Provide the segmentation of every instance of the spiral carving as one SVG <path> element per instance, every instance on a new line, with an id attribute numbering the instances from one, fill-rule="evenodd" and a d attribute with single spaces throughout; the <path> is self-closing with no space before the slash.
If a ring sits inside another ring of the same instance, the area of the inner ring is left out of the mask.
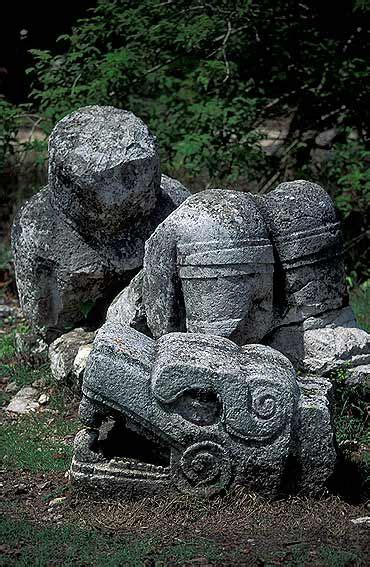
<path id="1" fill-rule="evenodd" d="M 223 447 L 211 441 L 198 442 L 188 447 L 177 461 L 174 467 L 175 476 L 178 487 L 182 492 L 189 493 L 194 493 L 207 496 L 219 493 L 229 485 L 232 475 L 232 469 L 229 455 Z"/>
<path id="2" fill-rule="evenodd" d="M 254 398 L 252 403 L 253 411 L 256 416 L 261 419 L 271 419 L 275 414 L 277 410 L 277 405 L 276 394 L 269 392 L 265 392 L 258 395 Z"/>

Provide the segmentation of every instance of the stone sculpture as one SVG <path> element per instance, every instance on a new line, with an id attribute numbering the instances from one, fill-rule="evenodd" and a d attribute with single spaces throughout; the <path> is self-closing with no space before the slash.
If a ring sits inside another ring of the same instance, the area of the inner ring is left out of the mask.
<path id="1" fill-rule="evenodd" d="M 369 334 L 358 327 L 353 311 L 348 304 L 343 259 L 343 245 L 340 224 L 331 198 L 319 185 L 305 181 L 295 181 L 282 184 L 260 201 L 261 208 L 269 228 L 276 256 L 274 281 L 274 329 L 265 342 L 284 353 L 300 371 L 324 375 L 338 369 L 365 365 L 370 363 L 370 347 Z"/>
<path id="2" fill-rule="evenodd" d="M 260 342 L 272 326 L 273 250 L 264 220 L 252 196 L 226 190 L 211 190 L 189 197 L 183 205 L 163 222 L 147 241 L 143 271 L 112 305 L 108 313 L 108 320 L 118 320 L 140 329 L 146 327 L 153 337 L 157 338 L 166 333 L 176 331 L 197 332 L 227 337 L 239 344 Z"/>
<path id="3" fill-rule="evenodd" d="M 49 139 L 49 161 L 48 186 L 33 197 L 20 211 L 13 225 L 12 243 L 18 291 L 23 312 L 30 323 L 49 342 L 73 327 L 94 321 L 95 326 L 104 317 L 105 309 L 114 296 L 125 286 L 142 266 L 145 242 L 158 224 L 188 196 L 188 192 L 180 183 L 165 176 L 161 177 L 157 144 L 154 137 L 144 123 L 132 113 L 110 107 L 89 106 L 67 116 L 56 125 Z"/>
<path id="4" fill-rule="evenodd" d="M 33 326 L 50 344 L 49 352 L 56 379 L 68 375 L 77 388 L 82 377 L 81 420 L 85 428 L 77 434 L 70 478 L 79 486 L 130 497 L 172 489 L 204 495 L 216 494 L 238 484 L 272 496 L 285 491 L 314 494 L 322 492 L 335 467 L 336 453 L 330 402 L 330 373 L 339 368 L 351 368 L 353 381 L 366 374 L 370 361 L 369 335 L 358 327 L 348 301 L 345 285 L 341 231 L 332 200 L 320 186 L 306 181 L 285 182 L 263 197 L 218 188 L 190 196 L 181 183 L 161 175 L 156 140 L 142 121 L 127 111 L 95 106 L 78 110 L 57 124 L 49 141 L 49 185 L 24 206 L 15 222 L 12 236 L 18 289 L 23 310 Z M 119 290 L 107 313 L 107 321 L 92 339 L 107 306 Z M 90 321 L 90 330 L 76 327 Z"/>
<path id="5" fill-rule="evenodd" d="M 279 492 L 289 460 L 296 462 L 298 490 L 316 492 L 333 468 L 335 457 L 328 405 L 325 395 L 330 383 L 322 381 L 318 392 L 314 392 L 316 385 L 298 383 L 292 364 L 277 351 L 261 345 L 238 346 L 226 338 L 196 333 L 168 333 L 156 341 L 129 327 L 107 322 L 97 334 L 84 377 L 80 417 L 87 428 L 77 435 L 71 473 L 75 483 L 112 493 L 119 490 L 130 496 L 153 494 L 176 487 L 182 491 L 209 495 L 223 490 L 235 483 L 272 495 Z M 99 431 L 103 421 L 110 415 L 115 421 L 110 432 Z M 321 401 L 320 407 L 312 408 L 312 397 Z"/>
<path id="6" fill-rule="evenodd" d="M 77 436 L 71 474 L 75 483 L 106 491 L 120 491 L 127 496 L 155 493 L 171 486 L 190 493 L 213 494 L 236 484 L 273 495 L 285 490 L 307 494 L 319 494 L 335 469 L 336 455 L 330 400 L 330 371 L 345 364 L 364 369 L 369 356 L 369 335 L 358 328 L 346 297 L 340 228 L 331 199 L 322 188 L 307 181 L 285 183 L 264 198 L 223 190 L 209 190 L 190 197 L 158 226 L 145 245 L 144 267 L 109 307 L 106 323 L 97 334 L 84 376 L 80 414 L 86 428 Z M 332 339 L 336 349 L 326 348 Z M 132 452 L 133 445 L 142 449 Z"/>
<path id="7" fill-rule="evenodd" d="M 341 230 L 333 203 L 328 194 L 318 185 L 305 181 L 283 183 L 263 198 L 224 190 L 210 190 L 191 197 L 164 221 L 147 241 L 143 270 L 116 299 L 108 310 L 107 320 L 123 323 L 156 337 L 171 331 L 201 332 L 224 336 L 239 344 L 257 342 L 272 346 L 287 356 L 298 370 L 319 375 L 327 375 L 334 370 L 366 365 L 370 362 L 369 334 L 358 327 L 346 293 Z"/>

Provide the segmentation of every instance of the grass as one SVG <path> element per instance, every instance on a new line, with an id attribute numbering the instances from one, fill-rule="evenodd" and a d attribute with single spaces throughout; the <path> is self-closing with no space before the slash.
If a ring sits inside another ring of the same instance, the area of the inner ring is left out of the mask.
<path id="1" fill-rule="evenodd" d="M 147 565 L 155 565 L 168 564 L 172 561 L 179 565 L 198 557 L 206 558 L 207 563 L 222 559 L 222 553 L 213 542 L 201 538 L 182 542 L 163 549 L 158 538 L 143 536 L 139 538 L 108 535 L 70 525 L 66 526 L 51 526 L 43 527 L 24 520 L 18 520 L 6 518 L 1 522 L 1 535 L 2 541 L 6 541 L 6 548 L 11 549 L 13 557 L 9 553 L 2 565 L 22 567 L 47 567 L 51 565 L 63 565 L 63 567 L 83 567 L 87 566 L 102 567 L 108 567 L 145 565 L 147 560 L 151 560 Z"/>
<path id="2" fill-rule="evenodd" d="M 304 544 L 291 545 L 289 550 L 274 552 L 266 559 L 265 567 L 270 567 L 278 565 L 282 565 L 292 567 L 300 567 L 306 565 L 318 565 L 328 567 L 332 567 L 359 566 L 364 564 L 358 554 L 341 549 L 323 545 L 312 551 L 308 545 Z"/>
<path id="3" fill-rule="evenodd" d="M 0 360 L 4 362 L 10 360 L 15 356 L 16 352 L 14 338 L 14 331 L 10 331 L 12 332 L 5 333 L 0 336 Z"/>
<path id="4" fill-rule="evenodd" d="M 3 423 L 0 435 L 2 459 L 4 464 L 9 471 L 19 469 L 34 472 L 64 471 L 69 468 L 73 452 L 72 439 L 80 425 L 77 419 L 67 419 L 62 415 L 53 414 L 49 410 L 43 413 L 33 414 L 18 417 L 13 420 L 8 420 Z"/>
<path id="5" fill-rule="evenodd" d="M 368 386 L 359 384 L 349 384 L 346 382 L 347 378 L 347 373 L 345 369 L 341 369 L 332 373 L 330 378 L 333 385 L 334 401 L 334 423 L 337 441 L 340 443 L 346 440 L 355 441 L 364 444 L 369 444 L 370 440 L 369 436 L 368 419 L 368 415 L 367 392 Z"/>

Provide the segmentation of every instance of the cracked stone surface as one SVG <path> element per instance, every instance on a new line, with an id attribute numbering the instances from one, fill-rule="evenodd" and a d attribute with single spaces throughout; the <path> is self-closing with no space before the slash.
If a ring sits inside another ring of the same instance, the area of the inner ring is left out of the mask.
<path id="1" fill-rule="evenodd" d="M 161 177 L 156 140 L 144 123 L 132 113 L 110 107 L 91 106 L 76 111 L 62 119 L 55 127 L 49 139 L 49 164 L 48 185 L 23 206 L 16 217 L 12 231 L 12 247 L 15 264 L 16 278 L 22 310 L 35 331 L 42 334 L 49 343 L 72 326 L 102 321 L 107 307 L 118 291 L 125 287 L 142 265 L 145 242 L 156 227 L 188 194 L 187 190 L 178 182 L 166 176 Z"/>
<path id="2" fill-rule="evenodd" d="M 239 346 L 223 337 L 194 333 L 169 333 L 155 340 L 126 325 L 108 322 L 97 333 L 84 375 L 79 417 L 87 428 L 79 433 L 75 442 L 75 453 L 71 471 L 73 482 L 86 487 L 107 492 L 121 491 L 127 497 L 155 493 L 172 488 L 185 492 L 211 495 L 237 484 L 274 496 L 279 492 L 290 457 L 295 457 L 302 470 L 296 490 L 305 494 L 319 493 L 333 470 L 336 455 L 330 419 L 330 405 L 327 393 L 330 383 L 322 379 L 298 380 L 293 367 L 287 358 L 274 349 L 260 345 Z M 107 447 L 107 433 L 104 429 L 104 419 L 114 415 L 114 425 L 108 429 L 115 431 L 117 440 L 127 439 L 117 454 Z M 147 449 L 132 453 L 132 435 L 137 445 Z"/>

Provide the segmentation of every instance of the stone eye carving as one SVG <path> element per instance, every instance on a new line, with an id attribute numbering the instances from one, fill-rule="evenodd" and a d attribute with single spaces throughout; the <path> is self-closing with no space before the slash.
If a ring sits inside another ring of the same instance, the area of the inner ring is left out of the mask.
<path id="1" fill-rule="evenodd" d="M 75 475 L 81 474 L 80 455 L 94 468 L 96 475 L 105 475 L 119 465 L 109 464 L 109 456 L 88 456 L 100 445 L 97 441 L 102 421 L 108 417 L 118 419 L 117 426 L 122 428 L 115 438 L 122 441 L 122 447 L 117 448 L 121 457 L 128 439 L 134 434 L 158 448 L 151 451 L 139 463 L 127 456 L 123 466 L 131 469 L 125 475 L 155 475 L 159 482 L 170 481 L 184 491 L 213 493 L 225 489 L 236 475 L 244 478 L 251 463 L 266 467 L 270 453 L 283 459 L 289 449 L 291 427 L 299 396 L 293 368 L 285 358 L 268 347 L 253 345 L 240 348 L 226 338 L 201 334 L 170 333 L 156 341 L 130 328 L 107 323 L 98 333 L 87 367 L 83 385 L 83 398 L 80 408 L 81 420 L 91 428 L 96 429 L 95 436 L 78 436 L 73 470 Z M 161 464 L 145 462 L 154 454 L 162 455 Z M 171 455 L 164 469 L 162 464 L 166 454 Z"/>
<path id="2" fill-rule="evenodd" d="M 59 343 L 72 344 L 63 334 L 66 327 L 91 326 L 92 332 L 101 325 L 107 307 L 119 289 L 121 294 L 109 309 L 108 322 L 98 332 L 85 372 L 80 414 L 88 430 L 77 435 L 72 475 L 75 480 L 105 487 L 124 486 L 128 492 L 161 491 L 175 485 L 185 491 L 215 492 L 234 482 L 275 494 L 284 476 L 287 459 L 298 463 L 297 487 L 307 493 L 322 489 L 334 466 L 335 448 L 329 401 L 330 382 L 324 378 L 344 366 L 356 383 L 369 372 L 369 335 L 358 327 L 345 290 L 341 229 L 331 197 L 319 186 L 305 180 L 283 183 L 266 195 L 254 195 L 221 189 L 207 190 L 192 196 L 180 183 L 161 174 L 156 140 L 145 124 L 131 113 L 109 107 L 89 106 L 72 113 L 57 124 L 49 138 L 49 184 L 22 207 L 13 224 L 12 241 L 18 292 L 25 317 L 50 345 L 51 362 L 58 360 Z M 92 305 L 87 319 L 80 306 Z M 292 364 L 302 373 L 296 377 Z"/>
<path id="3" fill-rule="evenodd" d="M 272 418 L 275 415 L 277 407 L 277 401 L 276 396 L 271 392 L 266 392 L 264 388 L 262 394 L 253 400 L 253 411 L 258 418 L 267 420 Z"/>
<path id="4" fill-rule="evenodd" d="M 184 418 L 193 423 L 200 426 L 208 426 L 220 420 L 222 409 L 222 403 L 216 392 L 209 390 L 193 388 L 184 391 L 172 404 L 173 410 Z"/>
<path id="5" fill-rule="evenodd" d="M 180 455 L 174 454 L 172 461 L 172 472 L 176 485 L 182 492 L 209 496 L 215 493 L 218 493 L 228 487 L 232 479 L 232 464 L 230 456 L 225 448 L 218 444 L 211 441 L 203 441 L 190 446 Z"/>

